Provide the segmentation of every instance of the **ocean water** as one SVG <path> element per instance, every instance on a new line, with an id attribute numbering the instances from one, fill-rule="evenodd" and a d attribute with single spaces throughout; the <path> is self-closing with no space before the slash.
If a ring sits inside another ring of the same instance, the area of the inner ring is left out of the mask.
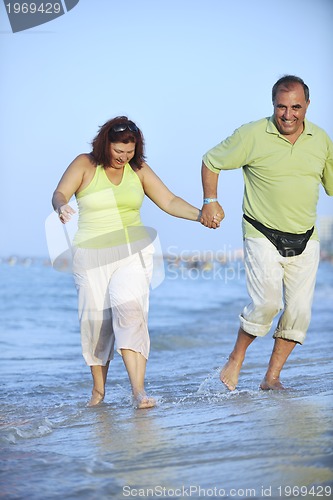
<path id="1" fill-rule="evenodd" d="M 159 400 L 156 408 L 136 411 L 131 405 L 129 385 L 121 359 L 117 354 L 110 367 L 105 403 L 95 408 L 86 408 L 91 390 L 91 374 L 81 355 L 75 291 L 71 275 L 56 271 L 40 259 L 18 263 L 4 261 L 0 264 L 1 352 L 1 401 L 0 444 L 1 448 L 0 499 L 74 499 L 91 500 L 137 498 L 331 498 L 333 485 L 332 448 L 333 424 L 333 265 L 327 261 L 320 264 L 314 300 L 312 321 L 305 344 L 295 348 L 282 373 L 282 382 L 289 388 L 283 392 L 260 391 L 259 385 L 267 366 L 273 344 L 271 333 L 251 344 L 242 370 L 238 389 L 230 394 L 219 381 L 219 371 L 233 346 L 238 328 L 238 315 L 247 299 L 242 262 L 215 266 L 211 269 L 178 267 L 166 262 L 166 279 L 151 294 L 150 319 L 151 353 L 147 369 L 147 391 Z"/>

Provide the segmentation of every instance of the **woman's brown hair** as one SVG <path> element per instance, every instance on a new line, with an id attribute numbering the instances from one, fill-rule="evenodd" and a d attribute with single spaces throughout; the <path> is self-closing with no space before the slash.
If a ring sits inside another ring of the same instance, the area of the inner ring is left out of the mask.
<path id="1" fill-rule="evenodd" d="M 110 153 L 110 143 L 114 143 L 118 142 L 127 144 L 132 142 L 135 143 L 135 152 L 134 156 L 129 162 L 132 168 L 140 169 L 145 160 L 144 149 L 144 141 L 143 134 L 133 121 L 129 120 L 126 116 L 119 116 L 108 121 L 100 127 L 98 134 L 95 137 L 92 142 L 92 150 L 91 154 L 96 164 L 101 165 L 105 168 L 109 166 L 111 162 Z"/>

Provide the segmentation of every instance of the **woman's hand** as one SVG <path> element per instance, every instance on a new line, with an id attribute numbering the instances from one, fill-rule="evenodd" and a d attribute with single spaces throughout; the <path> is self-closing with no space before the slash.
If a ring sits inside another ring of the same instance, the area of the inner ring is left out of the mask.
<path id="1" fill-rule="evenodd" d="M 76 213 L 76 212 L 70 205 L 66 204 L 59 206 L 58 210 L 57 210 L 60 221 L 64 224 L 68 222 L 71 219 L 72 215 Z"/>
<path id="2" fill-rule="evenodd" d="M 224 210 L 218 202 L 214 202 L 203 205 L 201 217 L 200 221 L 203 226 L 210 228 L 215 229 L 219 227 L 221 222 L 225 217 Z"/>

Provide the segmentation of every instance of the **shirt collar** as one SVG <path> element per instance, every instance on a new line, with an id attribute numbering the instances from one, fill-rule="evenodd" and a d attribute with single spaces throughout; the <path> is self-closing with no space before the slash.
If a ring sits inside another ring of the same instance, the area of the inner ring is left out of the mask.
<path id="1" fill-rule="evenodd" d="M 266 128 L 266 132 L 271 134 L 280 135 L 280 134 L 275 124 L 274 119 L 274 115 L 272 115 L 268 120 Z M 302 134 L 307 135 L 313 135 L 313 129 L 311 124 L 305 117 L 304 122 L 304 129 L 302 133 Z"/>

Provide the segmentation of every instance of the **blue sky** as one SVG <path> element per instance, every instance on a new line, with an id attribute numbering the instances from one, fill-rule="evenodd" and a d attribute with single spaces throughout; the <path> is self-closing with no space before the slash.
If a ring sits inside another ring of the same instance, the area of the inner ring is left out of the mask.
<path id="1" fill-rule="evenodd" d="M 2 237 L 0 243 L 0 256 L 16 255 L 47 256 L 44 221 L 52 211 L 51 196 L 62 173 L 77 154 L 90 151 L 90 144 L 100 125 L 113 116 L 125 114 L 140 126 L 145 136 L 147 161 L 172 191 L 197 206 L 201 206 L 202 194 L 200 172 L 202 155 L 241 124 L 272 115 L 271 87 L 280 76 L 289 72 L 300 76 L 309 84 L 311 102 L 307 117 L 333 137 L 332 96 L 333 3 L 329 0 L 231 0 L 126 0 L 80 0 L 77 6 L 59 18 L 41 26 L 13 34 L 5 10 L 4 3 L 0 3 L 0 32 L 1 188 Z M 142 210 L 143 222 L 158 231 L 163 251 L 197 251 L 241 248 L 241 204 L 243 187 L 241 170 L 221 173 L 219 184 L 219 197 L 227 216 L 220 230 L 209 230 L 198 224 L 173 218 L 162 212 L 147 199 Z M 319 215 L 333 214 L 333 201 L 321 189 L 318 211 Z"/>

